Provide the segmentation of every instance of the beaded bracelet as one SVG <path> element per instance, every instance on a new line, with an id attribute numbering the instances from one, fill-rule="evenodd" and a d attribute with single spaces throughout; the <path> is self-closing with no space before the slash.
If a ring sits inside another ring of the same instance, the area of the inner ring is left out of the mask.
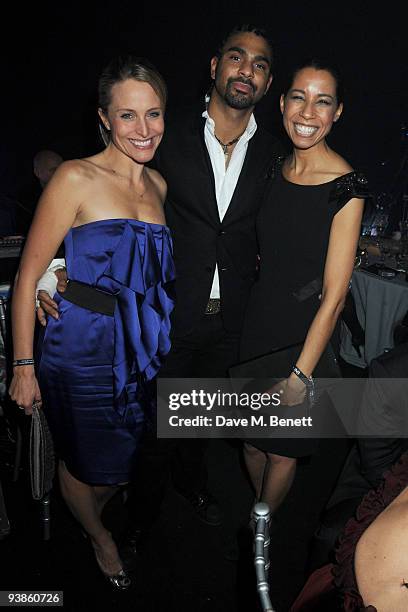
<path id="1" fill-rule="evenodd" d="M 35 363 L 33 358 L 28 358 L 24 359 L 17 359 L 13 361 L 13 367 L 17 366 L 32 365 Z"/>
<path id="2" fill-rule="evenodd" d="M 292 368 L 292 372 L 296 374 L 301 381 L 306 385 L 310 405 L 313 405 L 315 400 L 315 396 L 314 381 L 312 376 L 306 376 L 295 364 Z"/>

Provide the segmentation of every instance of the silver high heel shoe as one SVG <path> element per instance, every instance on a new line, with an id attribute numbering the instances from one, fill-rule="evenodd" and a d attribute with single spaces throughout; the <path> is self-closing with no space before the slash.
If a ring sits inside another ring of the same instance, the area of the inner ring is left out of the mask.
<path id="1" fill-rule="evenodd" d="M 131 580 L 128 575 L 123 568 L 119 573 L 113 576 L 108 575 L 102 572 L 105 577 L 112 586 L 116 589 L 122 591 L 128 590 L 131 586 Z"/>
<path id="2" fill-rule="evenodd" d="M 130 578 L 127 572 L 122 568 L 117 574 L 113 575 L 107 574 L 103 568 L 99 558 L 97 552 L 94 547 L 93 547 L 97 563 L 100 570 L 103 575 L 113 588 L 119 591 L 124 591 L 130 588 L 132 583 Z"/>

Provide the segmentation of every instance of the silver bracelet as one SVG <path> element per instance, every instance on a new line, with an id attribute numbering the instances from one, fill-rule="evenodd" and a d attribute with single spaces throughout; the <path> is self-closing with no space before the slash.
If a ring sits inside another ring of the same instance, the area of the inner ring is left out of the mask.
<path id="1" fill-rule="evenodd" d="M 26 358 L 24 359 L 17 359 L 13 361 L 13 367 L 20 366 L 30 365 L 34 365 L 35 363 L 33 358 Z"/>
<path id="2" fill-rule="evenodd" d="M 311 406 L 315 401 L 315 395 L 314 380 L 312 376 L 306 376 L 295 364 L 292 368 L 292 372 L 304 383 L 307 389 L 308 398 Z"/>

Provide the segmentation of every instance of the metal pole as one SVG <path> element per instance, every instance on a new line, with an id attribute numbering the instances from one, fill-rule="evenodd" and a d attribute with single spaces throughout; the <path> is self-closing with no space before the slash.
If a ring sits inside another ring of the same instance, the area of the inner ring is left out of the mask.
<path id="1" fill-rule="evenodd" d="M 269 558 L 269 548 L 270 540 L 269 536 L 270 512 L 269 506 L 265 503 L 259 502 L 254 507 L 252 514 L 255 524 L 254 549 L 255 547 L 255 567 L 257 583 L 257 589 L 263 612 L 275 612 L 269 596 L 269 585 L 267 571 L 270 565 Z"/>
<path id="2" fill-rule="evenodd" d="M 0 298 L 0 332 L 3 339 L 5 345 L 6 331 L 6 300 L 1 297 Z"/>
<path id="3" fill-rule="evenodd" d="M 2 539 L 10 533 L 10 525 L 6 509 L 3 493 L 2 486 L 0 480 L 0 540 Z"/>
<path id="4" fill-rule="evenodd" d="M 43 525 L 43 539 L 47 542 L 50 538 L 50 523 L 51 519 L 50 512 L 50 495 L 51 494 L 47 493 L 40 502 L 41 506 L 41 518 Z"/>
<path id="5" fill-rule="evenodd" d="M 15 482 L 18 480 L 21 462 L 22 448 L 22 434 L 19 426 L 17 424 L 16 431 L 16 447 L 15 452 L 13 472 L 12 481 Z"/>

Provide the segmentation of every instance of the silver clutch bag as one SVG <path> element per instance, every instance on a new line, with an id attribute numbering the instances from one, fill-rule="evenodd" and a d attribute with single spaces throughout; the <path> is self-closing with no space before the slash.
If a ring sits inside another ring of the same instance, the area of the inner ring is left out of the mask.
<path id="1" fill-rule="evenodd" d="M 29 451 L 30 459 L 30 471 L 32 495 L 35 500 L 40 500 L 51 491 L 55 470 L 55 459 L 53 441 L 43 410 L 33 407 L 30 435 L 30 447 Z"/>

